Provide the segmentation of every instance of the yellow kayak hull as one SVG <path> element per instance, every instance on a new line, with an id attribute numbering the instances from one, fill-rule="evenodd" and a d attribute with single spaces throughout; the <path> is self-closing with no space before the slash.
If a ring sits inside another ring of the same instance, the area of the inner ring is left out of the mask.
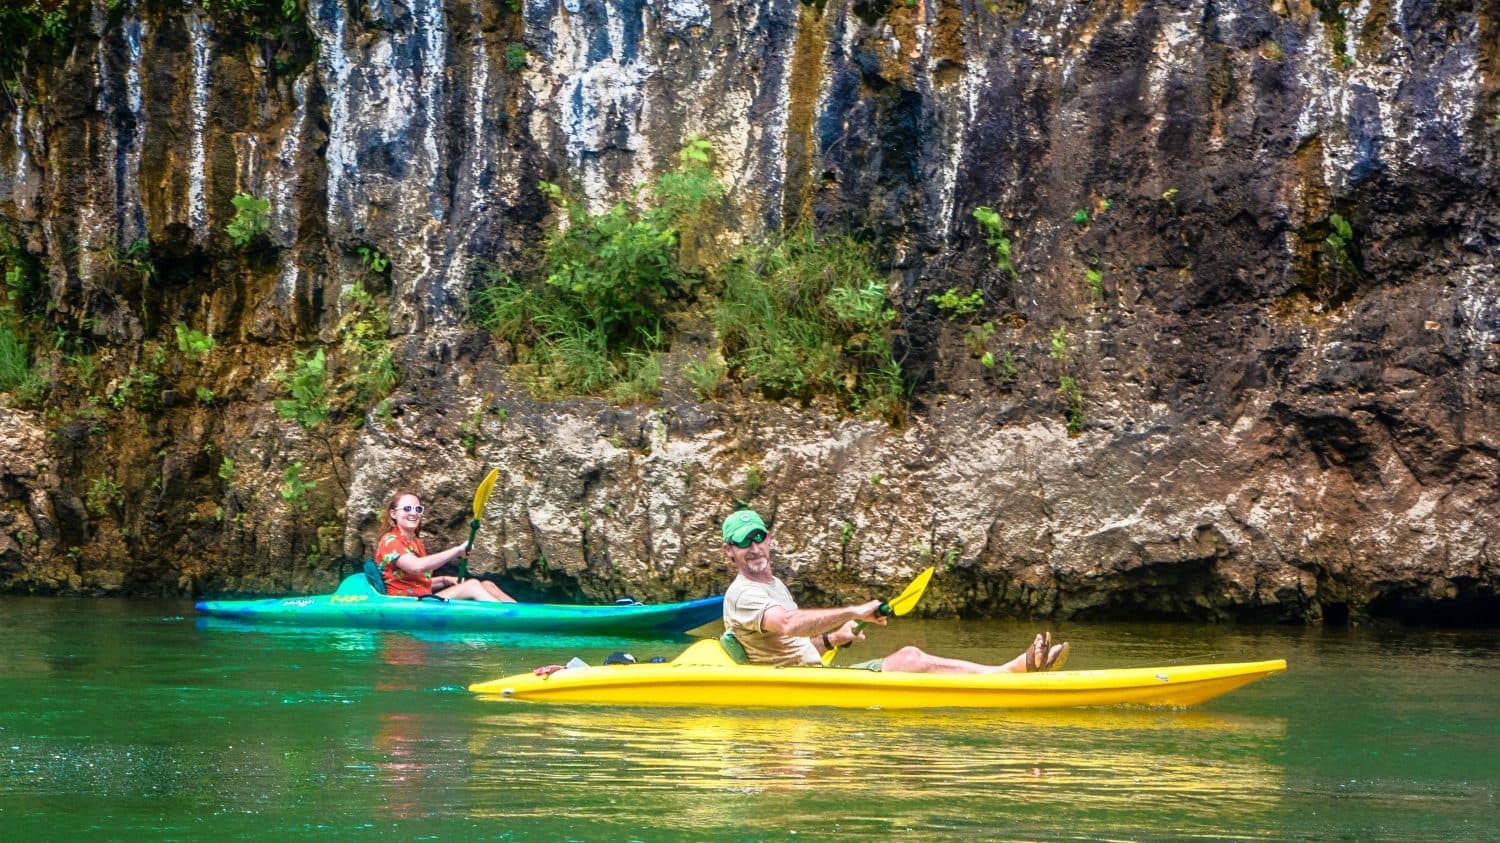
<path id="1" fill-rule="evenodd" d="M 1191 707 L 1286 669 L 1285 660 L 1238 663 L 1004 674 L 925 674 L 876 672 L 860 669 L 812 667 L 782 668 L 733 664 L 715 641 L 699 641 L 671 663 L 618 665 L 564 669 L 543 678 L 527 672 L 469 686 L 470 691 L 482 695 L 539 702 L 618 705 L 771 707 L 776 708 L 824 707 L 904 709 L 939 708 L 1017 709 L 1131 705 L 1162 707 Z"/>

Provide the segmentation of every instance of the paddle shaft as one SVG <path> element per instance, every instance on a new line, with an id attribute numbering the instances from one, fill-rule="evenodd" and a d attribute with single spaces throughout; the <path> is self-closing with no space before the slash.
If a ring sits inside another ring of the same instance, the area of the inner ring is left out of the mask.
<path id="1" fill-rule="evenodd" d="M 912 609 L 924 593 L 934 571 L 933 567 L 929 566 L 920 573 L 900 595 L 890 601 L 882 603 L 877 610 L 877 614 L 884 617 L 895 615 L 904 615 Z M 821 660 L 825 666 L 832 664 L 839 647 L 835 646 L 823 652 Z M 868 623 L 860 621 L 854 628 L 853 633 L 858 634 Z"/>
<path id="2" fill-rule="evenodd" d="M 459 571 L 459 581 L 468 579 L 467 569 L 468 553 L 472 549 L 477 532 L 480 526 L 483 510 L 489 498 L 499 474 L 498 467 L 492 469 L 481 482 L 476 490 L 473 502 L 473 519 L 470 524 L 470 533 L 465 548 L 465 553 L 460 562 Z"/>
<path id="3" fill-rule="evenodd" d="M 823 663 L 827 665 L 831 664 L 835 655 L 841 647 L 849 645 L 837 645 L 824 652 L 822 657 Z M 877 610 L 877 615 L 884 617 L 890 617 L 894 613 L 890 603 L 882 603 Z M 858 621 L 852 631 L 854 635 L 858 635 L 870 622 Z"/>
<path id="4" fill-rule="evenodd" d="M 470 533 L 466 544 L 464 557 L 461 556 L 459 576 L 460 581 L 467 579 L 467 570 L 468 552 L 472 549 L 477 532 L 480 526 L 480 522 L 477 518 L 471 521 L 470 528 Z"/>

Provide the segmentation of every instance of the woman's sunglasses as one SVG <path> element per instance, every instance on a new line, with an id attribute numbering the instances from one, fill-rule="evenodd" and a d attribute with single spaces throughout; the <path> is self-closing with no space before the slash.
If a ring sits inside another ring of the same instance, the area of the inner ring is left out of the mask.
<path id="1" fill-rule="evenodd" d="M 414 512 L 417 514 L 423 514 L 425 508 L 421 505 L 404 505 L 398 508 L 405 513 L 410 513 Z"/>
<path id="2" fill-rule="evenodd" d="M 737 541 L 731 540 L 730 544 L 736 547 L 744 549 L 749 547 L 753 544 L 758 544 L 765 541 L 767 537 L 766 531 L 759 529 L 754 529 L 741 540 Z"/>

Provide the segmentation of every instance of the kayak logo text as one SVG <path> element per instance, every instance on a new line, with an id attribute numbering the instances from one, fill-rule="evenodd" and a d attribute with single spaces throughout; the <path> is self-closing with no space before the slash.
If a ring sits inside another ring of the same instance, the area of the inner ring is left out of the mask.
<path id="1" fill-rule="evenodd" d="M 345 603 L 362 602 L 370 599 L 365 595 L 335 595 L 331 597 L 331 602 L 336 603 Z"/>

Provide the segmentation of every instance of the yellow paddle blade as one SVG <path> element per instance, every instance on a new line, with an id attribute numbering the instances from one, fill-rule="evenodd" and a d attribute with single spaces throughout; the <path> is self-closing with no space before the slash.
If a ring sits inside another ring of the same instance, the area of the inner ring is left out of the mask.
<path id="1" fill-rule="evenodd" d="M 916 604 L 920 599 L 934 573 L 934 567 L 929 566 L 919 574 L 901 594 L 887 603 L 891 609 L 892 614 L 899 616 L 907 614 Z"/>
<path id="2" fill-rule="evenodd" d="M 899 616 L 907 614 L 921 598 L 934 572 L 934 567 L 930 566 L 920 573 L 900 595 L 884 604 L 881 613 L 886 615 L 889 608 L 889 614 Z M 840 647 L 835 646 L 823 652 L 821 659 L 825 666 L 831 665 Z M 866 624 L 862 622 L 855 627 L 856 632 L 862 629 Z"/>
<path id="3" fill-rule="evenodd" d="M 483 511 L 499 475 L 498 467 L 491 470 L 477 488 L 473 501 L 473 516 L 476 521 L 481 518 Z"/>

